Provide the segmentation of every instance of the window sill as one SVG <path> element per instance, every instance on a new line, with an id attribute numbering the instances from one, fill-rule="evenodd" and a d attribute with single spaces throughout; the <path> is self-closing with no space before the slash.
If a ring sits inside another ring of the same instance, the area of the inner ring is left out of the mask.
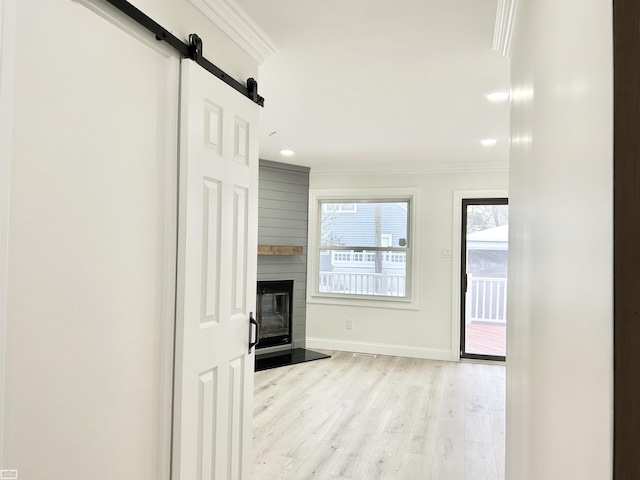
<path id="1" fill-rule="evenodd" d="M 311 304 L 334 305 L 356 307 L 379 308 L 395 309 L 402 310 L 419 310 L 419 304 L 409 299 L 399 299 L 395 300 L 389 297 L 381 298 L 354 297 L 332 294 L 314 294 L 307 297 L 307 304 Z"/>

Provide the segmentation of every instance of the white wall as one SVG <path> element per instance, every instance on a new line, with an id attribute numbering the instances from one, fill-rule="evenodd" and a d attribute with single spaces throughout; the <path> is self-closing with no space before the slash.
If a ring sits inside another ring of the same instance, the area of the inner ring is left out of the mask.
<path id="1" fill-rule="evenodd" d="M 612 384 L 613 380 L 612 231 L 612 7 L 611 0 L 533 1 L 521 1 L 512 57 L 512 87 L 510 185 L 510 270 L 507 384 L 506 478 L 512 480 L 602 480 L 612 477 Z"/>
<path id="2" fill-rule="evenodd" d="M 17 12 L 13 134 L 9 203 L 7 336 L 6 342 L 3 443 L 3 469 L 17 469 L 23 479 L 63 478 L 73 480 L 155 480 L 166 478 L 168 456 L 175 250 L 178 69 L 178 59 L 150 36 L 147 44 L 135 36 L 143 32 L 134 27 L 134 36 L 98 15 L 84 3 L 67 0 L 19 0 Z M 139 3 L 182 38 L 197 31 L 205 40 L 205 55 L 209 52 L 222 69 L 242 80 L 257 73 L 257 64 L 205 20 L 185 1 Z"/>
<path id="3" fill-rule="evenodd" d="M 6 302 L 8 254 L 9 195 L 12 125 L 13 83 L 14 43 L 15 39 L 15 13 L 16 5 L 14 0 L 0 0 L 0 446 L 3 442 L 4 380 L 5 339 L 6 335 Z M 0 447 L 0 467 L 2 464 L 2 451 Z"/>
<path id="4" fill-rule="evenodd" d="M 400 355 L 449 360 L 452 356 L 452 258 L 442 258 L 441 253 L 442 248 L 452 249 L 453 219 L 453 194 L 454 190 L 507 189 L 507 172 L 406 174 L 402 175 L 342 175 L 314 174 L 312 169 L 310 179 L 310 188 L 317 189 L 416 187 L 420 192 L 420 204 L 416 207 L 419 218 L 421 243 L 415 247 L 419 250 L 419 308 L 415 310 L 318 304 L 307 303 L 307 348 L 333 348 L 351 351 Z M 353 330 L 346 330 L 346 318 L 353 319 Z"/>

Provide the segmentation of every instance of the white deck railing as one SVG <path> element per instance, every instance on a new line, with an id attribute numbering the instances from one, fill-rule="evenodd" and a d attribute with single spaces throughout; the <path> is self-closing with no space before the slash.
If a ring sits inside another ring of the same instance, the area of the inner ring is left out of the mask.
<path id="1" fill-rule="evenodd" d="M 406 279 L 404 275 L 381 273 L 324 272 L 320 272 L 320 279 L 319 288 L 320 292 L 332 293 L 371 295 L 406 296 Z M 468 281 L 466 317 L 467 323 L 475 322 L 496 323 L 506 323 L 507 289 L 507 278 L 474 277 L 468 274 Z"/>
<path id="2" fill-rule="evenodd" d="M 374 263 L 376 258 L 376 252 L 364 252 L 342 251 L 332 251 L 332 265 L 342 262 L 343 263 Z M 406 264 L 406 253 L 402 252 L 398 253 L 394 252 L 382 252 L 381 256 L 381 260 L 386 263 L 397 263 Z"/>
<path id="3" fill-rule="evenodd" d="M 384 273 L 362 273 L 340 272 L 320 272 L 319 292 L 336 293 L 369 295 L 406 296 L 406 277 L 402 275 Z"/>
<path id="4" fill-rule="evenodd" d="M 497 278 L 475 277 L 469 274 L 467 279 L 468 283 L 466 303 L 466 319 L 467 323 L 475 322 L 494 323 L 500 323 L 502 324 L 506 322 L 507 295 L 507 278 Z"/>

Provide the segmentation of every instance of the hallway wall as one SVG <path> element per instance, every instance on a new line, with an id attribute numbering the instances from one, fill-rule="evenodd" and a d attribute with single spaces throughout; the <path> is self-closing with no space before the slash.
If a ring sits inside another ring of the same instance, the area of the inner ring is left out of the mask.
<path id="1" fill-rule="evenodd" d="M 179 60 L 171 49 L 121 16 L 114 20 L 83 0 L 20 0 L 17 5 L 13 138 L 10 180 L 6 357 L 4 398 L 3 469 L 17 469 L 20 479 L 64 478 L 71 480 L 160 480 L 168 478 L 172 356 L 174 319 Z M 184 39 L 194 30 L 202 36 L 205 46 L 216 44 L 216 64 L 239 79 L 257 75 L 257 63 L 222 34 L 186 0 L 163 2 L 141 0 L 133 2 Z"/>
<path id="2" fill-rule="evenodd" d="M 613 253 L 612 238 L 613 166 L 612 7 L 611 0 L 535 1 L 521 1 L 512 57 L 512 80 L 510 188 L 509 322 L 507 348 L 507 453 L 506 478 L 521 480 L 604 480 L 612 476 L 613 302 Z"/>

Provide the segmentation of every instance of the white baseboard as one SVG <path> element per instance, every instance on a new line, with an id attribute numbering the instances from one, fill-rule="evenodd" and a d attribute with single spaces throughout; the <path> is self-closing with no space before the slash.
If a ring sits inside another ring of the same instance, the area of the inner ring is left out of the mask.
<path id="1" fill-rule="evenodd" d="M 352 352 L 376 354 L 436 360 L 451 361 L 451 350 L 405 346 L 401 345 L 385 344 L 351 341 L 323 338 L 307 337 L 306 342 L 306 348 L 313 349 L 335 350 Z"/>

